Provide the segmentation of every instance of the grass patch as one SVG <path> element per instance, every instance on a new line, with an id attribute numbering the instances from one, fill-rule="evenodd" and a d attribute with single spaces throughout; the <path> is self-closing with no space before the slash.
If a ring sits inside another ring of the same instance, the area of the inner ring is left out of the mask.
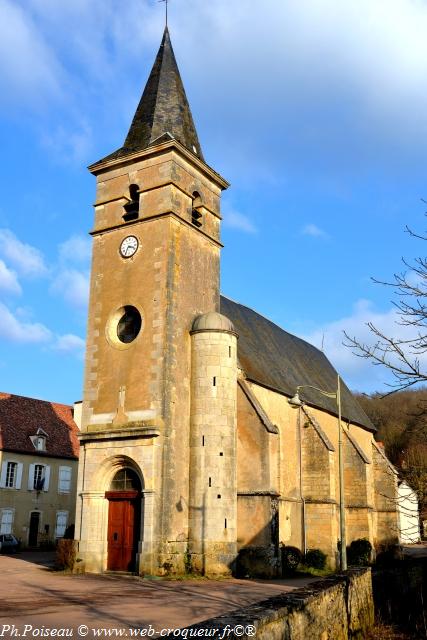
<path id="1" fill-rule="evenodd" d="M 336 571 L 327 568 L 321 569 L 316 568 L 304 565 L 305 564 L 299 564 L 297 572 L 293 575 L 296 577 L 303 577 L 309 575 L 316 577 L 326 577 L 332 575 L 336 573 Z"/>

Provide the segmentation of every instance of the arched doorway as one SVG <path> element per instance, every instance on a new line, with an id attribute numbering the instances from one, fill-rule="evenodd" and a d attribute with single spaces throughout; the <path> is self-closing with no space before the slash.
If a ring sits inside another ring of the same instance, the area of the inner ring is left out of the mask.
<path id="1" fill-rule="evenodd" d="M 119 470 L 112 479 L 110 489 L 105 495 L 109 502 L 108 515 L 108 551 L 107 570 L 116 571 L 136 571 L 136 557 L 140 532 L 141 508 L 141 482 L 137 473 L 132 469 L 127 467 Z"/>

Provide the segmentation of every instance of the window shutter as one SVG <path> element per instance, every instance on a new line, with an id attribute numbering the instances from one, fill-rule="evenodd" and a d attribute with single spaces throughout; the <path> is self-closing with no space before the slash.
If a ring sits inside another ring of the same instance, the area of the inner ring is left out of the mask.
<path id="1" fill-rule="evenodd" d="M 66 511 L 59 511 L 56 515 L 56 525 L 55 536 L 56 538 L 60 537 L 63 537 L 66 529 L 68 517 L 68 512 Z"/>
<path id="2" fill-rule="evenodd" d="M 17 471 L 15 487 L 16 489 L 20 489 L 21 487 L 22 481 L 23 467 L 23 463 L 18 463 L 17 466 Z"/>
<path id="3" fill-rule="evenodd" d="M 59 466 L 59 474 L 58 489 L 59 493 L 69 493 L 71 488 L 71 484 L 72 468 L 67 466 Z"/>
<path id="4" fill-rule="evenodd" d="M 12 528 L 14 512 L 12 509 L 4 509 L 1 511 L 0 528 L 0 534 L 12 534 Z"/>
<path id="5" fill-rule="evenodd" d="M 7 464 L 7 460 L 6 460 L 4 461 L 3 461 L 1 469 L 0 482 L 0 488 L 5 488 L 6 482 Z"/>
<path id="6" fill-rule="evenodd" d="M 50 469 L 50 466 L 45 466 L 44 471 L 44 484 L 43 489 L 46 493 L 49 489 Z"/>
<path id="7" fill-rule="evenodd" d="M 30 464 L 29 468 L 28 483 L 28 488 L 29 490 L 33 490 L 34 488 L 34 478 L 35 464 L 33 463 L 34 464 Z"/>

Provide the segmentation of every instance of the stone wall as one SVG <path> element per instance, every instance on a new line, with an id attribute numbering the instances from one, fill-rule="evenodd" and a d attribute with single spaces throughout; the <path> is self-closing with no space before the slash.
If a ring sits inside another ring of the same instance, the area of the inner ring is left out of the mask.
<path id="1" fill-rule="evenodd" d="M 380 619 L 387 623 L 396 624 L 400 627 L 413 633 L 415 637 L 426 638 L 427 582 L 427 556 L 418 558 L 408 558 L 402 561 L 397 561 L 387 566 L 374 568 L 372 575 L 373 591 L 376 612 Z"/>
<path id="2" fill-rule="evenodd" d="M 254 638 L 258 640 L 341 640 L 355 639 L 360 640 L 365 639 L 367 630 L 373 625 L 374 619 L 371 572 L 369 568 L 351 570 L 346 573 L 313 583 L 307 587 L 285 594 L 273 597 L 261 602 L 197 624 L 181 632 L 181 637 L 208 637 L 207 629 L 218 629 L 213 637 L 240 638 Z M 204 630 L 204 636 L 197 634 L 197 630 Z M 230 628 L 236 630 L 228 633 Z M 242 631 L 246 628 L 250 633 Z"/>

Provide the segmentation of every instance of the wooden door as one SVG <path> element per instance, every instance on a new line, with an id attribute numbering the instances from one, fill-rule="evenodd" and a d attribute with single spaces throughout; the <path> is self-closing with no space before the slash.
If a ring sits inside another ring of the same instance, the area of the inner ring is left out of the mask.
<path id="1" fill-rule="evenodd" d="M 39 528 L 40 512 L 31 512 L 30 518 L 29 535 L 29 541 L 28 543 L 31 548 L 37 546 L 38 540 L 38 532 Z"/>
<path id="2" fill-rule="evenodd" d="M 108 556 L 107 569 L 113 571 L 134 571 L 139 533 L 139 526 L 140 510 L 139 508 L 140 498 L 123 494 L 134 494 L 137 492 L 108 492 L 107 497 L 109 501 L 108 534 Z"/>

